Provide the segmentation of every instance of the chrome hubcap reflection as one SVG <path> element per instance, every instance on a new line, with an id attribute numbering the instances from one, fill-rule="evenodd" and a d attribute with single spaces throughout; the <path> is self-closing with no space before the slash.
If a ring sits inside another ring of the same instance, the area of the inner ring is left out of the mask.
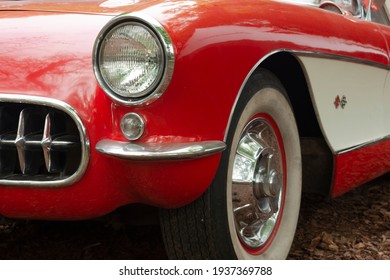
<path id="1" fill-rule="evenodd" d="M 237 235 L 243 244 L 250 249 L 258 249 L 267 243 L 276 227 L 279 216 L 283 194 L 283 169 L 282 152 L 278 143 L 278 139 L 272 126 L 266 119 L 260 117 L 252 120 L 245 128 L 240 137 L 239 143 L 235 154 L 232 177 L 232 199 L 233 213 Z"/>

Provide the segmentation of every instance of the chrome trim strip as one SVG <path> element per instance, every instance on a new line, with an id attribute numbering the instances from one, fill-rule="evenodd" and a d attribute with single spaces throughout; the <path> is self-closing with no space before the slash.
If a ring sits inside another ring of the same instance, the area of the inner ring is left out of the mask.
<path id="1" fill-rule="evenodd" d="M 362 149 L 381 143 L 381 142 L 390 141 L 390 135 L 387 136 L 363 143 L 346 149 L 336 152 L 335 151 L 335 155 L 341 155 L 346 153 L 351 152 Z"/>
<path id="2" fill-rule="evenodd" d="M 360 64 L 380 68 L 387 70 L 389 70 L 390 68 L 388 65 L 385 65 L 377 62 L 356 58 L 352 57 L 333 54 L 327 53 L 325 53 L 306 51 L 282 50 L 280 51 L 282 52 L 286 52 L 296 56 L 297 57 L 303 56 L 310 57 L 323 58 L 335 60 L 348 62 Z"/>
<path id="3" fill-rule="evenodd" d="M 61 180 L 41 181 L 27 180 L 23 181 L 0 179 L 0 185 L 21 187 L 48 188 L 55 188 L 68 186 L 73 184 L 80 180 L 87 168 L 89 161 L 90 144 L 86 129 L 74 108 L 66 103 L 61 101 L 49 98 L 14 94 L 0 94 L 0 102 L 9 102 L 23 104 L 35 104 L 54 108 L 62 111 L 68 114 L 74 121 L 78 129 L 80 135 L 81 149 L 81 160 L 80 165 L 76 172 L 71 176 Z"/>
<path id="4" fill-rule="evenodd" d="M 160 97 L 164 92 L 170 83 L 173 73 L 175 61 L 174 49 L 172 41 L 168 33 L 158 21 L 150 16 L 139 12 L 135 12 L 133 13 L 123 14 L 114 18 L 105 25 L 98 35 L 93 48 L 92 61 L 95 76 L 99 84 L 107 95 L 112 99 L 122 105 L 148 105 Z M 158 38 L 163 48 L 165 61 L 164 73 L 162 75 L 160 82 L 152 92 L 146 96 L 138 99 L 127 99 L 119 96 L 108 87 L 101 76 L 99 69 L 99 64 L 98 59 L 100 46 L 106 35 L 114 26 L 127 21 L 134 21 L 143 24 L 152 30 Z"/>
<path id="5" fill-rule="evenodd" d="M 221 141 L 206 141 L 200 142 L 178 143 L 149 143 L 137 144 L 106 139 L 103 139 L 97 143 L 96 150 L 101 153 L 118 158 L 129 160 L 146 160 L 150 161 L 171 160 L 178 160 L 193 159 L 205 157 L 219 153 L 226 149 L 226 144 Z"/>

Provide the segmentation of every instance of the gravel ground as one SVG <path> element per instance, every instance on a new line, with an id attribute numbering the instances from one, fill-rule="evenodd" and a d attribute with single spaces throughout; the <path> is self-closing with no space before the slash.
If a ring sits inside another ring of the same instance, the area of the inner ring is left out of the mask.
<path id="1" fill-rule="evenodd" d="M 300 219 L 294 243 L 288 259 L 373 259 L 390 260 L 390 176 L 386 175 L 341 197 L 331 201 L 326 201 L 315 195 L 305 195 L 303 199 Z M 0 222 L 0 259 L 166 259 L 159 225 L 141 226 L 135 226 L 125 221 L 126 211 L 119 211 L 104 219 L 79 222 L 7 221 Z"/>

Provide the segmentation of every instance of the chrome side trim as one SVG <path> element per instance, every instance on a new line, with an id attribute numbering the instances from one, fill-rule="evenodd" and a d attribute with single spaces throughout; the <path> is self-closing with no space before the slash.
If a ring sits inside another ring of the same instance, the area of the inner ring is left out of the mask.
<path id="1" fill-rule="evenodd" d="M 152 17 L 139 12 L 134 12 L 120 15 L 114 18 L 105 25 L 96 38 L 93 50 L 92 59 L 95 76 L 99 84 L 107 95 L 112 99 L 122 105 L 148 105 L 160 97 L 164 92 L 170 83 L 173 73 L 175 61 L 174 49 L 172 41 L 168 33 L 158 21 Z M 151 29 L 155 34 L 159 40 L 163 48 L 165 61 L 164 72 L 159 83 L 153 91 L 145 97 L 133 99 L 128 99 L 120 97 L 107 86 L 104 80 L 101 76 L 99 68 L 99 50 L 102 42 L 109 31 L 115 26 L 121 23 L 130 21 L 134 21 L 144 25 Z"/>
<path id="2" fill-rule="evenodd" d="M 335 155 L 340 155 L 351 152 L 369 147 L 386 141 L 390 141 L 390 135 L 384 137 L 370 141 L 342 150 L 335 153 Z"/>
<path id="3" fill-rule="evenodd" d="M 74 108 L 66 103 L 61 101 L 49 98 L 14 94 L 0 94 L 0 102 L 9 102 L 23 104 L 33 104 L 55 108 L 68 114 L 73 120 L 78 128 L 81 146 L 81 161 L 78 169 L 74 174 L 64 179 L 43 181 L 29 180 L 14 180 L 0 179 L 0 186 L 2 185 L 20 187 L 49 188 L 55 188 L 68 186 L 73 184 L 80 180 L 87 168 L 89 161 L 90 144 L 86 129 Z"/>
<path id="4" fill-rule="evenodd" d="M 146 160 L 150 161 L 171 160 L 181 160 L 201 158 L 216 154 L 226 149 L 226 144 L 221 141 L 208 141 L 184 143 L 149 143 L 137 144 L 106 139 L 105 139 L 98 142 L 96 146 L 96 150 L 101 153 L 118 158 L 129 160 Z"/>
<path id="5" fill-rule="evenodd" d="M 366 65 L 383 69 L 388 70 L 390 69 L 389 65 L 386 65 L 376 62 L 362 59 L 334 54 L 308 51 L 303 51 L 285 50 L 281 50 L 278 52 L 286 52 L 296 56 L 298 58 L 302 56 L 310 57 L 323 58 L 330 59 L 347 62 L 355 63 L 363 65 Z"/>

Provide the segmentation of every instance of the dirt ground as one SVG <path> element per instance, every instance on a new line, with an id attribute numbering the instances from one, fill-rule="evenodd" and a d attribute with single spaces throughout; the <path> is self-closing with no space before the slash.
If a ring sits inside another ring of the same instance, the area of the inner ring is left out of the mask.
<path id="1" fill-rule="evenodd" d="M 302 201 L 301 214 L 294 242 L 289 257 L 291 259 L 336 259 L 353 260 L 357 259 L 376 260 L 390 260 L 390 176 L 386 175 L 336 199 L 331 201 L 323 201 L 320 197 L 313 195 L 305 195 Z"/>
<path id="2" fill-rule="evenodd" d="M 341 197 L 331 201 L 324 201 L 321 197 L 314 195 L 304 195 L 299 223 L 294 243 L 288 259 L 371 259 L 390 260 L 390 175 L 386 175 Z M 0 259 L 166 259 L 159 225 L 136 226 L 126 221 L 127 211 L 121 210 L 103 219 L 78 222 L 6 221 L 0 221 Z"/>

